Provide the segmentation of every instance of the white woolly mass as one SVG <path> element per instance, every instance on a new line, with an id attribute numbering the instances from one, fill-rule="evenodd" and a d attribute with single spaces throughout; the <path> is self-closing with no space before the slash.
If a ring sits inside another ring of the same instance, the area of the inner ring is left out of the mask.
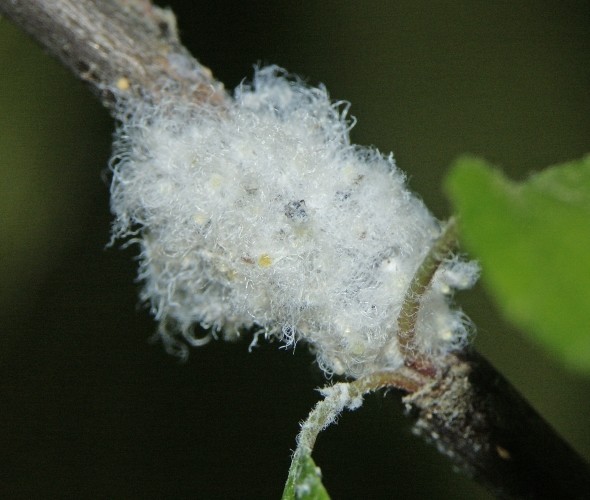
<path id="1" fill-rule="evenodd" d="M 258 70 L 251 85 L 240 85 L 228 109 L 191 110 L 169 103 L 165 111 L 143 104 L 129 114 L 118 131 L 113 160 L 112 204 L 115 237 L 135 236 L 141 248 L 139 276 L 144 285 L 142 295 L 161 324 L 160 333 L 169 349 L 185 349 L 182 337 L 192 344 L 203 343 L 192 334 L 196 323 L 232 339 L 248 328 L 280 339 L 288 345 L 304 339 L 317 354 L 318 364 L 327 372 L 357 377 L 380 368 L 397 368 L 404 363 L 396 342 L 397 318 L 411 279 L 441 230 L 438 222 L 406 186 L 403 173 L 397 169 L 391 156 L 350 144 L 346 105 L 331 102 L 324 88 L 312 88 L 287 76 L 275 66 Z M 415 331 L 418 349 L 436 358 L 463 344 L 467 334 L 466 321 L 460 311 L 449 308 L 451 289 L 471 287 L 477 276 L 477 265 L 454 258 L 443 264 L 423 300 Z"/>

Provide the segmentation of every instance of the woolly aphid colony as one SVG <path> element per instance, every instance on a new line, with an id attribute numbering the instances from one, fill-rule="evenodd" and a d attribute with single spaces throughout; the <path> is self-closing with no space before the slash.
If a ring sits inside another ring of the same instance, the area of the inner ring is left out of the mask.
<path id="1" fill-rule="evenodd" d="M 346 105 L 331 102 L 325 89 L 310 87 L 273 66 L 256 71 L 252 84 L 238 87 L 231 105 L 220 114 L 218 110 L 202 108 L 196 113 L 168 102 L 165 112 L 144 103 L 127 116 L 118 130 L 113 161 L 112 208 L 115 215 L 114 237 L 135 237 L 141 249 L 139 276 L 143 284 L 142 298 L 150 304 L 167 348 L 185 353 L 187 344 L 200 344 L 207 340 L 194 335 L 197 323 L 210 330 L 210 336 L 232 339 L 247 331 L 278 338 L 288 346 L 303 340 L 316 352 L 318 363 L 325 372 L 357 377 L 381 369 L 396 369 L 405 362 L 396 340 L 397 320 L 410 282 L 441 230 L 440 224 L 406 186 L 403 173 L 396 167 L 392 158 L 373 149 L 350 145 Z M 452 290 L 472 287 L 478 272 L 476 264 L 453 257 L 442 263 L 421 302 L 415 329 L 415 348 L 435 359 L 466 343 L 467 322 L 461 312 L 450 307 Z"/>

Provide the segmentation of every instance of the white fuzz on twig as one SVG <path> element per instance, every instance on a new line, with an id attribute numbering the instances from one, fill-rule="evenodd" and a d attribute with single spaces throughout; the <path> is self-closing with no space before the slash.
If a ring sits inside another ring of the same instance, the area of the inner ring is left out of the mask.
<path id="1" fill-rule="evenodd" d="M 394 166 L 393 156 L 350 144 L 346 104 L 330 102 L 326 89 L 309 87 L 273 66 L 256 71 L 252 85 L 240 85 L 228 109 L 212 108 L 187 109 L 185 104 L 166 103 L 158 108 L 143 103 L 126 110 L 117 135 L 113 160 L 112 205 L 115 237 L 136 237 L 141 249 L 139 277 L 143 283 L 142 299 L 147 300 L 160 324 L 160 333 L 168 349 L 185 351 L 182 338 L 195 345 L 204 342 L 192 333 L 196 323 L 229 339 L 248 329 L 281 339 L 288 346 L 302 339 L 313 347 L 323 371 L 356 377 L 380 369 L 395 369 L 405 362 L 395 340 L 397 319 L 411 279 L 441 231 L 439 223 L 405 184 L 404 174 Z M 434 359 L 463 344 L 467 333 L 464 315 L 448 306 L 452 289 L 471 287 L 476 278 L 478 266 L 455 258 L 443 263 L 424 297 L 416 323 L 415 346 Z"/>

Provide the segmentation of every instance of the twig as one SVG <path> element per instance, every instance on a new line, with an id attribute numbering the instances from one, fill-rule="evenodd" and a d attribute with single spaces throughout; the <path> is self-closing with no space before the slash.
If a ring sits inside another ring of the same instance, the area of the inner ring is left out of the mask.
<path id="1" fill-rule="evenodd" d="M 428 379 L 421 375 L 404 367 L 396 371 L 384 371 L 375 373 L 348 383 L 342 382 L 325 388 L 320 391 L 326 398 L 317 404 L 301 427 L 301 431 L 298 437 L 298 451 L 306 454 L 310 454 L 314 446 L 319 433 L 333 422 L 347 406 L 353 409 L 360 406 L 360 401 L 357 405 L 353 403 L 368 393 L 384 388 L 394 388 L 409 393 L 414 393 L 424 386 Z"/>
<path id="2" fill-rule="evenodd" d="M 416 322 L 422 298 L 425 292 L 430 285 L 435 274 L 442 262 L 454 248 L 457 240 L 455 219 L 451 218 L 444 226 L 440 235 L 420 266 L 409 287 L 401 310 L 398 319 L 398 330 L 397 339 L 402 353 L 405 359 L 411 360 L 415 355 L 414 341 Z"/>
<path id="3" fill-rule="evenodd" d="M 557 499 L 590 499 L 590 470 L 587 463 L 556 433 L 490 363 L 473 350 L 448 357 L 446 374 L 403 399 L 411 415 L 418 417 L 413 430 L 433 444 L 462 470 L 488 488 L 500 498 Z"/>
<path id="4" fill-rule="evenodd" d="M 375 373 L 348 383 L 344 382 L 325 387 L 320 391 L 325 398 L 315 405 L 305 421 L 301 423 L 301 430 L 297 438 L 297 446 L 293 456 L 284 492 L 283 499 L 297 497 L 294 490 L 298 482 L 302 480 L 302 474 L 309 465 L 309 460 L 319 433 L 333 423 L 346 408 L 353 410 L 361 406 L 362 399 L 367 393 L 376 391 L 383 388 L 392 388 L 411 393 L 416 392 L 427 383 L 428 379 L 405 367 L 395 371 L 384 371 Z M 311 477 L 317 477 L 317 473 Z"/>
<path id="5" fill-rule="evenodd" d="M 590 472 L 586 463 L 558 436 L 489 363 L 473 351 L 449 356 L 446 372 L 420 387 L 407 387 L 412 393 L 404 398 L 410 413 L 417 418 L 416 431 L 430 440 L 455 463 L 500 496 L 508 498 L 590 498 Z M 179 42 L 174 15 L 170 11 L 155 7 L 147 0 L 0 0 L 0 13 L 13 21 L 40 43 L 48 52 L 59 59 L 76 75 L 87 83 L 111 112 L 117 117 L 116 100 L 128 97 L 156 103 L 171 99 L 182 99 L 189 103 L 209 102 L 223 104 L 228 98 L 221 84 L 213 79 L 210 71 L 198 63 Z M 408 331 L 412 329 L 412 318 L 416 312 L 411 308 L 407 311 Z M 439 257 L 433 254 L 434 264 Z"/>
<path id="6" fill-rule="evenodd" d="M 156 102 L 166 99 L 177 98 L 196 103 L 203 101 L 222 103 L 227 97 L 222 85 L 213 78 L 210 70 L 197 62 L 180 42 L 173 13 L 169 10 L 156 7 L 148 0 L 0 0 L 0 13 L 10 19 L 35 39 L 45 50 L 58 59 L 77 76 L 89 84 L 105 106 L 115 113 L 115 94 L 120 97 L 128 96 Z"/>

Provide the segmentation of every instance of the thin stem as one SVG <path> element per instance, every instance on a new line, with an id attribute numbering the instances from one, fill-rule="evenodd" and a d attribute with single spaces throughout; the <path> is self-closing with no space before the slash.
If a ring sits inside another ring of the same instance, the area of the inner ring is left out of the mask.
<path id="1" fill-rule="evenodd" d="M 293 456 L 283 494 L 283 499 L 294 498 L 293 493 L 299 483 L 309 483 L 310 477 L 302 478 L 302 474 L 310 475 L 310 463 L 315 473 L 312 481 L 320 481 L 319 469 L 316 468 L 311 459 L 311 454 L 319 433 L 335 421 L 345 408 L 353 410 L 361 406 L 363 395 L 387 387 L 399 389 L 411 394 L 417 392 L 427 384 L 430 380 L 403 366 L 400 370 L 377 372 L 349 383 L 338 383 L 320 390 L 325 398 L 317 403 L 301 426 L 301 430 L 297 438 L 297 446 Z"/>
<path id="2" fill-rule="evenodd" d="M 455 218 L 451 218 L 445 225 L 441 234 L 428 253 L 414 276 L 406 294 L 398 320 L 398 328 L 397 339 L 400 350 L 405 359 L 411 363 L 419 357 L 414 348 L 415 328 L 422 297 L 427 290 L 439 266 L 456 245 L 457 239 Z"/>
<path id="3" fill-rule="evenodd" d="M 345 408 L 355 409 L 361 406 L 363 395 L 387 387 L 399 389 L 409 393 L 414 393 L 423 387 L 430 380 L 411 370 L 403 367 L 399 370 L 377 372 L 348 383 L 338 383 L 320 390 L 325 398 L 317 403 L 301 426 L 301 431 L 297 438 L 297 447 L 294 456 L 307 455 L 311 454 L 318 434 L 336 420 L 336 419 Z"/>

